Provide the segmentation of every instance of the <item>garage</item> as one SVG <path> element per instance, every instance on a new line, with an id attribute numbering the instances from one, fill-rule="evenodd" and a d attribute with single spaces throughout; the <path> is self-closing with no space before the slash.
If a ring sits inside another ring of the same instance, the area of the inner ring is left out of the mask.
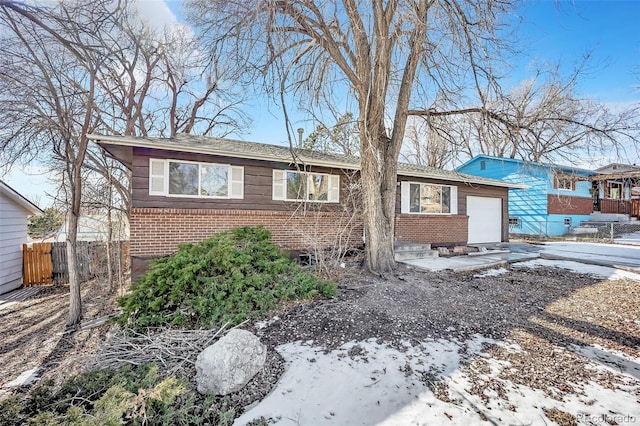
<path id="1" fill-rule="evenodd" d="M 468 243 L 492 243 L 502 241 L 502 198 L 467 196 L 468 234 Z"/>

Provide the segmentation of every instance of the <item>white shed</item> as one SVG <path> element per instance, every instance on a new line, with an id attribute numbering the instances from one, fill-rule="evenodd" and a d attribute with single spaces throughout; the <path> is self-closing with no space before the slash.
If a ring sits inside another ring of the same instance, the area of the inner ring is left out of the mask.
<path id="1" fill-rule="evenodd" d="M 22 286 L 22 244 L 27 243 L 27 222 L 29 216 L 42 213 L 43 211 L 5 183 L 0 180 L 0 295 Z"/>

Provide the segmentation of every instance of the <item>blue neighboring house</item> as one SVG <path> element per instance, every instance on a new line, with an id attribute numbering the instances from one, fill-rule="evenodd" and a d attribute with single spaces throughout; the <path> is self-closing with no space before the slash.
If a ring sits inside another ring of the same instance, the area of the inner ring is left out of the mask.
<path id="1" fill-rule="evenodd" d="M 588 178 L 598 173 L 578 168 L 557 165 L 528 162 L 516 159 L 478 155 L 456 169 L 462 173 L 527 185 L 528 189 L 509 188 L 509 230 L 510 234 L 549 236 L 556 236 L 568 233 L 570 229 L 589 219 L 594 207 L 593 184 Z"/>

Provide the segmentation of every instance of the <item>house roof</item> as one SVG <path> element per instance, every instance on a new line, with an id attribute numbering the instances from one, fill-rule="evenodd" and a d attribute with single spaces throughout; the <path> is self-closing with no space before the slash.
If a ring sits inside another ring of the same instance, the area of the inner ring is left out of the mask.
<path id="1" fill-rule="evenodd" d="M 611 173 L 615 173 L 622 169 L 622 173 L 627 172 L 640 172 L 640 166 L 628 164 L 618 163 L 612 163 L 605 166 L 596 169 L 596 171 L 605 174 L 604 170 L 612 170 Z M 605 172 L 608 173 L 610 172 Z"/>
<path id="2" fill-rule="evenodd" d="M 597 174 L 596 172 L 589 170 L 570 166 L 566 166 L 548 163 L 543 163 L 528 161 L 512 158 L 491 156 L 482 154 L 483 155 L 478 155 L 469 160 L 457 168 L 458 170 L 469 164 L 483 159 L 494 160 L 502 162 L 509 162 L 524 165 L 528 167 L 537 167 L 545 169 L 555 170 L 570 174 L 586 176 L 591 176 Z"/>
<path id="3" fill-rule="evenodd" d="M 92 135 L 87 136 L 96 142 L 114 157 L 130 167 L 131 163 L 130 152 L 123 151 L 120 147 L 136 147 L 206 154 L 230 157 L 290 163 L 295 162 L 311 165 L 354 170 L 360 170 L 360 159 L 356 157 L 327 153 L 304 149 L 290 149 L 289 147 L 206 136 L 199 136 L 187 134 L 180 134 L 173 138 L 162 138 Z M 399 163 L 398 168 L 398 175 L 413 177 L 419 177 L 474 184 L 504 187 L 527 187 L 523 185 L 491 179 L 430 167 Z"/>
<path id="4" fill-rule="evenodd" d="M 0 181 L 0 193 L 10 199 L 15 203 L 28 212 L 33 215 L 44 213 L 41 209 L 11 187 L 3 181 Z"/>
<path id="5" fill-rule="evenodd" d="M 86 215 L 84 214 L 78 217 L 77 228 L 77 241 L 107 241 L 109 234 L 109 218 L 105 214 L 97 215 Z M 112 241 L 118 241 L 128 239 L 129 233 L 129 223 L 126 214 L 115 214 L 111 219 L 111 235 Z M 60 226 L 55 233 L 56 241 L 65 241 L 68 236 L 69 221 L 68 217 Z"/>

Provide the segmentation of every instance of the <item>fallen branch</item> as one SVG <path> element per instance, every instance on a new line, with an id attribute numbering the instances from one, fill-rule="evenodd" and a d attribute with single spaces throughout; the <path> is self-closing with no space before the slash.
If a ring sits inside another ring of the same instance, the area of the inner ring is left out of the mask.
<path id="1" fill-rule="evenodd" d="M 167 329 L 151 329 L 143 333 L 132 330 L 119 330 L 103 342 L 96 355 L 88 360 L 87 368 L 91 369 L 118 368 L 126 364 L 137 365 L 154 362 L 162 364 L 164 373 L 168 375 L 177 375 L 189 377 L 193 372 L 197 356 L 207 347 L 220 337 L 230 323 L 226 322 L 219 330 L 189 330 Z"/>

